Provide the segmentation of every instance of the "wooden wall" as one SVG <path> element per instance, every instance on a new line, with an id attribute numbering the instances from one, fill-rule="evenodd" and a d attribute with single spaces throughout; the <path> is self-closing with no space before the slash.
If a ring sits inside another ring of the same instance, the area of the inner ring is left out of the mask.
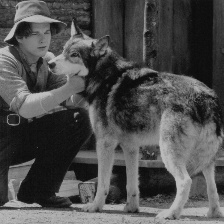
<path id="1" fill-rule="evenodd" d="M 200 0 L 165 0 L 112 0 L 93 0 L 93 21 L 94 25 L 93 32 L 93 37 L 99 37 L 108 34 L 110 35 L 116 50 L 125 57 L 131 60 L 142 63 L 143 62 L 153 69 L 194 76 L 194 71 L 196 67 L 193 58 L 195 54 L 193 49 L 195 37 L 194 32 L 195 26 L 199 26 L 194 23 L 193 17 L 197 18 L 197 10 L 193 3 Z M 200 39 L 203 36 L 198 35 L 199 31 L 196 33 Z M 204 0 L 208 2 L 213 0 Z"/>
<path id="2" fill-rule="evenodd" d="M 213 87 L 217 93 L 219 97 L 221 105 L 224 112 L 224 1 L 216 0 L 214 0 L 214 9 L 213 26 Z"/>
<path id="3" fill-rule="evenodd" d="M 129 59 L 134 60 L 138 62 L 142 62 L 143 58 L 143 39 L 142 39 L 144 23 L 144 4 L 145 0 L 112 0 L 93 0 L 93 36 L 97 38 L 106 35 L 110 35 L 112 42 L 112 47 L 119 53 L 125 57 Z"/>
<path id="4" fill-rule="evenodd" d="M 152 46 L 148 46 L 149 41 L 146 41 L 145 45 L 147 57 L 145 59 L 146 64 L 157 70 L 166 71 L 181 74 L 185 74 L 189 75 L 191 71 L 191 44 L 192 38 L 191 34 L 192 28 L 192 21 L 191 19 L 192 15 L 191 0 L 146 0 L 146 8 L 149 8 L 145 12 L 145 28 L 144 32 L 148 32 L 149 28 L 156 27 L 150 31 L 151 35 L 155 40 Z M 155 15 L 151 17 L 152 13 Z"/>
<path id="5" fill-rule="evenodd" d="M 165 71 L 192 76 L 202 81 L 211 87 L 213 79 L 212 74 L 213 65 L 212 61 L 213 15 L 213 0 L 112 0 L 93 0 L 93 19 L 94 27 L 93 36 L 97 37 L 109 34 L 114 44 L 115 49 L 126 58 L 142 63 L 143 62 L 152 68 L 161 71 Z"/>
<path id="6" fill-rule="evenodd" d="M 192 76 L 202 81 L 209 86 L 212 87 L 212 43 L 213 21 L 213 0 L 208 0 L 146 0 L 145 15 L 145 20 L 144 39 L 143 44 L 144 42 L 145 52 L 144 59 L 147 65 L 161 71 L 165 71 Z"/>

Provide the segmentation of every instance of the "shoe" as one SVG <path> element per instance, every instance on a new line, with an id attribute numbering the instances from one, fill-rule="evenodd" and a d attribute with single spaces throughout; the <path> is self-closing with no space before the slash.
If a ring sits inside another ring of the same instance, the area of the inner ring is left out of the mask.
<path id="1" fill-rule="evenodd" d="M 61 208 L 67 208 L 71 206 L 72 204 L 72 203 L 69 198 L 65 197 L 61 197 L 57 196 L 53 195 L 55 196 L 52 196 L 48 198 L 37 198 L 35 199 L 35 203 L 36 203 L 42 206 L 43 207 Z"/>
<path id="2" fill-rule="evenodd" d="M 17 195 L 17 199 L 22 202 L 25 203 L 29 204 L 36 203 L 42 206 L 43 207 L 61 208 L 67 208 L 71 206 L 72 204 L 72 203 L 69 198 L 65 197 L 53 196 L 46 198 L 35 198 L 35 200 L 30 199 L 27 197 L 22 197 Z"/>
<path id="3" fill-rule="evenodd" d="M 65 197 L 60 197 L 55 195 L 48 197 L 34 197 L 30 195 L 32 194 L 27 194 L 20 190 L 17 195 L 17 200 L 18 200 L 25 203 L 30 204 L 36 203 L 42 206 L 43 207 L 61 208 L 67 208 L 71 206 L 72 204 L 72 203 L 69 198 Z"/>

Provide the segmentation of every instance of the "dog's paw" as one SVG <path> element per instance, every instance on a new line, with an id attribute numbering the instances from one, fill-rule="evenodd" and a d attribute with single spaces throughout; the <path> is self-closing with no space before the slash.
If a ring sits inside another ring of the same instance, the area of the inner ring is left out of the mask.
<path id="1" fill-rule="evenodd" d="M 209 209 L 208 214 L 207 212 L 207 217 L 212 218 L 223 218 L 224 216 L 224 215 L 220 209 L 219 207 L 215 209 Z"/>
<path id="2" fill-rule="evenodd" d="M 181 214 L 178 214 L 173 211 L 168 209 L 169 210 L 165 210 L 159 213 L 156 217 L 156 219 L 167 219 L 172 220 L 179 219 L 180 215 Z"/>
<path id="3" fill-rule="evenodd" d="M 127 203 L 124 208 L 124 212 L 129 213 L 138 213 L 139 211 L 139 206 L 138 205 L 130 204 L 132 203 Z"/>
<path id="4" fill-rule="evenodd" d="M 82 209 L 82 211 L 87 212 L 93 212 L 91 213 L 95 212 L 99 212 L 102 211 L 102 207 L 101 209 L 99 205 L 98 207 L 95 203 L 89 203 L 85 205 Z"/>

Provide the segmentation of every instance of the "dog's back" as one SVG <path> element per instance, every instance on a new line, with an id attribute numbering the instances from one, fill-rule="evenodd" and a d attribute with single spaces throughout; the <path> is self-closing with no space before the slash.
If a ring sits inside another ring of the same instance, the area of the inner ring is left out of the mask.
<path id="1" fill-rule="evenodd" d="M 189 116 L 193 121 L 202 126 L 209 121 L 213 121 L 217 127 L 217 135 L 220 136 L 222 132 L 222 115 L 216 94 L 209 88 L 197 80 L 186 76 L 163 73 L 159 73 L 147 68 L 137 69 L 127 70 L 112 89 L 105 97 L 107 97 L 107 119 L 114 122 L 118 126 L 127 133 L 131 132 L 150 131 L 153 129 L 152 120 L 155 120 L 155 112 L 158 117 L 157 119 L 161 119 L 162 113 L 168 109 L 177 113 L 181 113 L 185 116 Z M 140 72 L 144 75 L 139 75 Z"/>
<path id="2" fill-rule="evenodd" d="M 96 117 L 100 118 L 101 127 L 101 131 L 105 133 L 109 131 L 109 135 L 113 136 L 113 140 L 127 150 L 136 149 L 143 145 L 160 145 L 162 158 L 168 170 L 172 173 L 171 169 L 175 169 L 170 164 L 171 156 L 186 165 L 188 173 L 191 175 L 196 174 L 202 170 L 213 162 L 221 145 L 223 133 L 222 126 L 222 115 L 217 97 L 215 92 L 199 81 L 195 79 L 185 76 L 166 73 L 160 73 L 148 68 L 143 68 L 130 64 L 110 51 L 111 56 L 105 56 L 110 62 L 106 60 L 97 65 L 96 69 L 90 78 L 88 89 L 89 97 L 94 105 L 94 113 Z M 172 147 L 167 149 L 167 141 Z M 95 133 L 100 137 L 102 133 Z M 113 71 L 119 71 L 116 75 Z"/>

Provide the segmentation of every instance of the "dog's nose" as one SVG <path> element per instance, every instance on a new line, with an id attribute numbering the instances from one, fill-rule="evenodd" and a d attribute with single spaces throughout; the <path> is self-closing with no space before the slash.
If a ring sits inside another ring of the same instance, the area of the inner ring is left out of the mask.
<path id="1" fill-rule="evenodd" d="M 48 63 L 49 68 L 52 69 L 56 66 L 56 63 L 54 62 L 50 62 L 52 63 Z"/>

